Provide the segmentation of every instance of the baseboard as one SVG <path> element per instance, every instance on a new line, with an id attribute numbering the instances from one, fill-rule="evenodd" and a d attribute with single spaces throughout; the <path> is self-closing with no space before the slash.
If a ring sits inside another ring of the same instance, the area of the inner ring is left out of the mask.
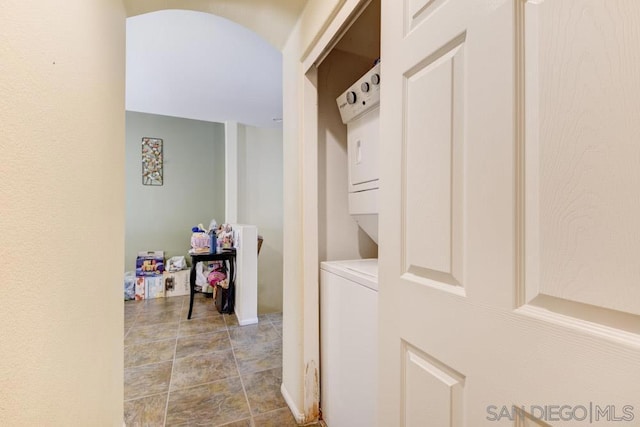
<path id="1" fill-rule="evenodd" d="M 305 417 L 303 413 L 299 411 L 295 404 L 293 400 L 286 389 L 283 382 L 281 385 L 281 393 L 283 397 L 295 419 L 298 424 L 301 425 L 305 422 Z"/>
<path id="2" fill-rule="evenodd" d="M 240 326 L 251 325 L 249 324 L 254 324 L 258 323 L 258 318 L 256 317 L 253 318 L 243 319 L 238 318 L 238 322 Z"/>

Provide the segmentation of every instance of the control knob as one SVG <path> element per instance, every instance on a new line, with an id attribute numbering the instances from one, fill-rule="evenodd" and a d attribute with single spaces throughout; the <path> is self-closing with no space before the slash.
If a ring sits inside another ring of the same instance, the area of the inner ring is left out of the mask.
<path id="1" fill-rule="evenodd" d="M 371 81 L 374 85 L 378 85 L 380 82 L 380 75 L 376 73 L 371 76 Z"/>
<path id="2" fill-rule="evenodd" d="M 347 93 L 346 97 L 348 104 L 354 104 L 356 101 L 357 97 L 355 92 L 353 91 L 351 91 Z"/>

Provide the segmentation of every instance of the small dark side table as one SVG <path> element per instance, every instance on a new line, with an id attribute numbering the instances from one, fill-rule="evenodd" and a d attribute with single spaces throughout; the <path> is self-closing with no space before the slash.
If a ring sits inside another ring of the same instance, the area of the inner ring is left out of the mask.
<path id="1" fill-rule="evenodd" d="M 222 251 L 213 253 L 193 254 L 189 254 L 191 258 L 192 264 L 190 274 L 190 305 L 187 319 L 191 318 L 195 293 L 196 269 L 196 264 L 199 262 L 214 261 L 223 261 L 228 263 L 229 296 L 229 310 L 232 314 L 233 310 L 235 291 L 235 273 L 236 251 L 235 249 L 223 249 Z"/>

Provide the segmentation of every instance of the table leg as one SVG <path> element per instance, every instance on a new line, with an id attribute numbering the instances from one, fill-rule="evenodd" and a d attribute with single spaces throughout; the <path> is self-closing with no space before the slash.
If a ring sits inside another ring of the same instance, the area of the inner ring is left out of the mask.
<path id="1" fill-rule="evenodd" d="M 192 265 L 190 273 L 190 303 L 188 315 L 187 319 L 191 319 L 192 312 L 195 292 L 196 269 L 196 262 L 192 262 Z"/>
<path id="2" fill-rule="evenodd" d="M 229 314 L 233 314 L 235 310 L 235 263 L 236 259 L 235 255 L 230 257 L 229 261 L 230 267 L 229 293 L 229 305 L 228 303 L 229 310 Z"/>

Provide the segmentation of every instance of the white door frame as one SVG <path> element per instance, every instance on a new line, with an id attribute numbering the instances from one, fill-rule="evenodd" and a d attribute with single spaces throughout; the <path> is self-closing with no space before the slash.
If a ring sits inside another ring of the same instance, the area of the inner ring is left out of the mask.
<path id="1" fill-rule="evenodd" d="M 304 407 L 305 421 L 310 421 L 310 417 L 317 417 L 319 413 L 320 383 L 319 385 L 320 372 L 319 275 L 318 185 L 318 107 L 317 68 L 338 40 L 348 23 L 358 11 L 363 9 L 371 0 L 347 0 L 340 4 L 319 33 L 320 35 L 307 51 L 301 60 L 302 86 L 301 142 L 302 222 L 303 239 L 302 243 L 303 285 L 303 345 L 302 354 L 304 365 Z"/>

